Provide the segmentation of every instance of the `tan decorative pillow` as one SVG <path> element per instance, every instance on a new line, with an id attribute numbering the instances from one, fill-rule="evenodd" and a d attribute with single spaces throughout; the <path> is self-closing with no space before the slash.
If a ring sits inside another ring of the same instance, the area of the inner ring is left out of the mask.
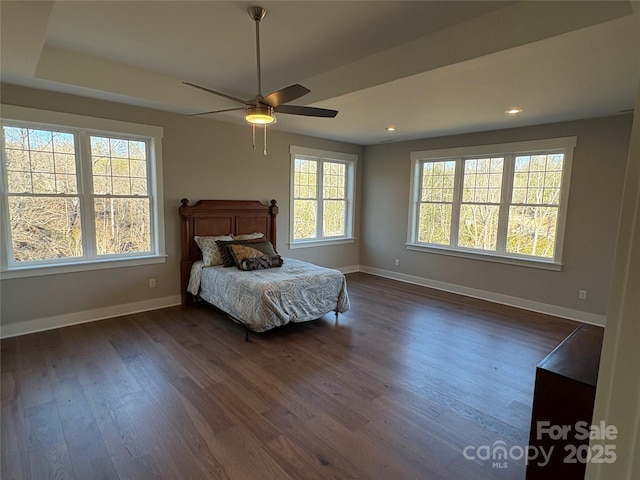
<path id="1" fill-rule="evenodd" d="M 247 240 L 260 239 L 265 237 L 266 236 L 262 233 L 258 232 L 256 232 L 249 234 L 245 234 L 235 235 L 233 236 L 233 240 Z"/>
<path id="2" fill-rule="evenodd" d="M 204 266 L 216 266 L 222 264 L 222 257 L 216 241 L 220 240 L 229 241 L 234 238 L 230 235 L 222 235 L 218 236 L 195 236 L 194 239 L 202 252 L 203 258 Z"/>
<path id="3" fill-rule="evenodd" d="M 232 255 L 238 268 L 241 269 L 242 261 L 244 259 L 260 257 L 265 255 L 264 252 L 248 246 L 249 245 L 236 245 L 232 244 L 227 246 L 227 247 Z"/>
<path id="4" fill-rule="evenodd" d="M 221 241 L 216 242 L 220 251 L 222 263 L 225 267 L 232 267 L 237 265 L 230 251 L 227 247 L 230 245 L 248 245 L 269 255 L 276 255 L 277 253 L 270 242 L 263 238 L 259 238 L 257 239 L 243 240 Z"/>

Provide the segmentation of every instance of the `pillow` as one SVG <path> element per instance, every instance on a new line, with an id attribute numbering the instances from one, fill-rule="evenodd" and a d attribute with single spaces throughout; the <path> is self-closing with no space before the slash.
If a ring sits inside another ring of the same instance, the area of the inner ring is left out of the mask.
<path id="1" fill-rule="evenodd" d="M 282 266 L 283 260 L 281 256 L 277 255 L 273 256 L 265 255 L 264 256 L 245 258 L 242 259 L 240 264 L 239 269 L 245 271 L 249 271 L 265 269 L 271 268 L 278 267 Z"/>
<path id="2" fill-rule="evenodd" d="M 226 247 L 234 259 L 236 266 L 240 267 L 242 259 L 249 258 L 259 257 L 265 255 L 261 251 L 246 245 L 231 244 Z"/>
<path id="3" fill-rule="evenodd" d="M 265 255 L 264 252 L 246 245 L 240 245 L 232 244 L 227 246 L 227 248 L 230 252 L 235 260 L 238 269 L 246 271 L 269 268 L 282 265 L 282 258 L 278 255 Z"/>
<path id="4" fill-rule="evenodd" d="M 222 235 L 220 236 L 195 236 L 194 239 L 202 252 L 204 266 L 214 266 L 222 264 L 222 255 L 216 242 L 224 240 L 231 241 L 233 236 L 229 235 Z"/>
<path id="5" fill-rule="evenodd" d="M 255 232 L 250 234 L 245 234 L 235 235 L 233 236 L 233 240 L 247 240 L 260 239 L 264 239 L 265 237 L 264 233 Z"/>
<path id="6" fill-rule="evenodd" d="M 260 239 L 244 240 L 218 241 L 217 244 L 221 254 L 222 260 L 222 264 L 226 267 L 232 267 L 236 265 L 236 263 L 231 253 L 228 248 L 231 245 L 250 245 L 254 248 L 263 252 L 263 255 L 277 255 L 277 253 L 270 242 L 265 240 L 264 238 L 258 238 Z"/>

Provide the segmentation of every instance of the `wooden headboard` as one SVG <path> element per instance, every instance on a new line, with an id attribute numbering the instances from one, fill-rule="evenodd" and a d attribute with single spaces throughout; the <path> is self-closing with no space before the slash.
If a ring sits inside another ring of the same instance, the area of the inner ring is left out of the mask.
<path id="1" fill-rule="evenodd" d="M 276 216 L 278 212 L 278 207 L 275 200 L 271 200 L 270 205 L 265 205 L 259 201 L 237 200 L 201 200 L 191 206 L 186 198 L 181 200 L 179 211 L 182 220 L 181 227 L 182 256 L 181 263 L 181 296 L 183 305 L 191 304 L 193 300 L 187 289 L 192 263 L 202 258 L 201 252 L 194 240 L 194 236 L 236 235 L 258 232 L 264 233 L 267 239 L 277 248 L 276 239 Z"/>

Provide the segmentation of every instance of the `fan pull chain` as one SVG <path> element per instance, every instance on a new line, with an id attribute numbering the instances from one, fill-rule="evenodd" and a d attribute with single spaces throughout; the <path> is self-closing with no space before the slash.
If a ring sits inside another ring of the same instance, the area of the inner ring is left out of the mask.
<path id="1" fill-rule="evenodd" d="M 256 124 L 252 124 L 252 148 L 254 152 L 256 149 Z M 267 150 L 267 127 L 266 125 L 263 127 L 264 131 L 264 140 L 263 155 L 266 156 L 268 155 Z"/>
<path id="2" fill-rule="evenodd" d="M 264 144 L 263 155 L 266 156 L 267 156 L 267 127 L 265 124 L 264 129 Z"/>
<path id="3" fill-rule="evenodd" d="M 256 127 L 255 124 L 252 124 L 252 146 L 254 152 L 255 150 L 255 131 Z"/>

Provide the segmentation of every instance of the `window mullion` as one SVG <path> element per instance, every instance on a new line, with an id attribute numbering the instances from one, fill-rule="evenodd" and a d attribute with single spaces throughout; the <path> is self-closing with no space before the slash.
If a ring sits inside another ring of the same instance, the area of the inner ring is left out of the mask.
<path id="1" fill-rule="evenodd" d="M 324 212 L 324 193 L 323 189 L 324 169 L 324 161 L 318 159 L 317 164 L 317 192 L 316 196 L 317 200 L 317 234 L 316 238 L 320 239 L 324 239 L 324 222 L 323 218 Z"/>
<path id="2" fill-rule="evenodd" d="M 0 269 L 5 270 L 10 260 L 14 258 L 13 253 L 13 247 L 9 216 L 8 193 L 8 184 L 7 175 L 5 167 L 7 161 L 5 156 L 4 133 L 0 137 L 0 190 L 2 194 L 0 201 L 0 227 L 2 227 L 2 231 L 0 239 L 0 245 L 4 243 L 5 247 L 0 249 Z"/>
<path id="3" fill-rule="evenodd" d="M 344 229 L 344 236 L 350 237 L 354 235 L 352 224 L 353 226 L 353 220 L 350 214 L 352 207 L 350 203 L 353 197 L 352 192 L 349 191 L 351 187 L 351 175 L 354 175 L 351 171 L 351 166 L 345 162 L 344 190 L 343 203 L 343 217 L 345 222 Z"/>
<path id="4" fill-rule="evenodd" d="M 460 209 L 462 201 L 462 189 L 464 169 L 464 159 L 458 158 L 456 162 L 454 181 L 454 187 L 452 207 L 451 229 L 450 236 L 450 246 L 454 247 L 458 246 L 459 227 Z"/>
<path id="5" fill-rule="evenodd" d="M 502 254 L 506 254 L 507 236 L 509 216 L 509 210 L 512 197 L 515 156 L 512 154 L 504 155 L 501 189 L 502 187 L 499 214 L 497 244 L 497 253 Z"/>
<path id="6" fill-rule="evenodd" d="M 147 193 L 146 197 L 148 202 L 149 214 L 149 226 L 151 234 L 151 242 L 150 247 L 152 252 L 156 253 L 160 250 L 157 220 L 155 202 L 156 197 L 157 199 L 157 178 L 154 178 L 154 173 L 151 168 L 152 161 L 154 154 L 154 149 L 151 147 L 153 142 L 151 140 L 145 141 L 146 163 L 146 173 Z"/>
<path id="7" fill-rule="evenodd" d="M 77 166 L 79 174 L 79 196 L 81 215 L 81 228 L 83 240 L 83 246 L 84 256 L 88 258 L 96 258 L 97 254 L 96 244 L 95 219 L 94 209 L 91 159 L 90 136 L 88 132 L 81 130 L 78 134 L 78 145 L 79 159 L 77 162 Z"/>
<path id="8" fill-rule="evenodd" d="M 412 203 L 414 208 L 412 223 L 409 228 L 411 229 L 409 237 L 410 241 L 416 243 L 418 242 L 420 221 L 420 212 L 422 208 L 423 200 L 422 202 L 423 194 L 423 183 L 422 181 L 424 173 L 425 161 L 416 161 L 413 172 L 413 182 Z"/>

